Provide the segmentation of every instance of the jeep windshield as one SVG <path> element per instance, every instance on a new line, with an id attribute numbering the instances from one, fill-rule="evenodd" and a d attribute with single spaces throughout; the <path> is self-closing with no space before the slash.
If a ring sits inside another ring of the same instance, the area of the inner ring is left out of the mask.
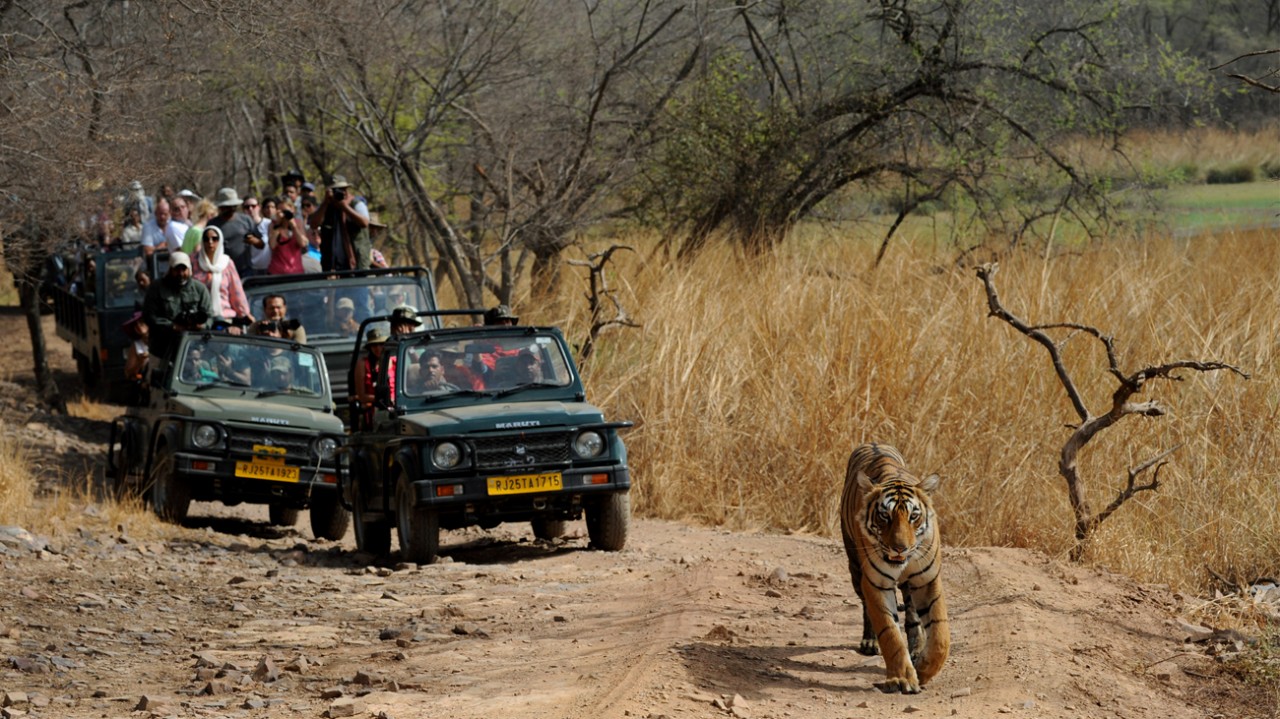
<path id="1" fill-rule="evenodd" d="M 398 361 L 397 384 L 404 399 L 431 399 L 454 396 L 507 396 L 534 389 L 570 387 L 574 378 L 570 362 L 558 337 L 548 332 L 529 331 L 521 333 L 486 334 L 480 329 L 461 337 L 454 335 L 446 339 L 427 337 L 403 346 Z"/>
<path id="2" fill-rule="evenodd" d="M 311 400 L 321 399 L 327 404 L 328 390 L 323 361 L 318 350 L 279 340 L 210 333 L 186 341 L 175 361 L 177 389 L 204 393 L 221 388 L 254 398 L 289 396 Z"/>
<path id="3" fill-rule="evenodd" d="M 395 307 L 406 304 L 422 310 L 434 308 L 433 302 L 424 296 L 423 288 L 418 279 L 408 276 L 372 276 L 363 278 L 347 277 L 324 286 L 292 286 L 288 284 L 266 284 L 256 283 L 246 288 L 251 305 L 257 311 L 262 305 L 262 300 L 269 295 L 278 295 L 284 298 L 288 318 L 297 320 L 306 333 L 307 342 L 353 338 L 361 322 L 371 316 L 389 315 Z M 386 322 L 371 324 L 385 334 L 390 330 Z"/>

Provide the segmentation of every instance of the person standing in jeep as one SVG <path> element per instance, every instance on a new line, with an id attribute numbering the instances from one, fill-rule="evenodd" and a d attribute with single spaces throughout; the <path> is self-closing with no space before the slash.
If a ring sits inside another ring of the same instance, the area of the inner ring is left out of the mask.
<path id="1" fill-rule="evenodd" d="M 251 264 L 250 248 L 255 247 L 260 249 L 265 246 L 257 225 L 250 216 L 240 211 L 243 204 L 234 188 L 225 187 L 218 190 L 215 201 L 218 209 L 218 215 L 209 221 L 205 227 L 218 227 L 223 238 L 223 250 L 235 265 L 237 273 L 242 280 L 255 274 Z"/>
<path id="2" fill-rule="evenodd" d="M 150 353 L 153 358 L 167 358 L 176 344 L 178 333 L 188 330 L 198 329 L 215 314 L 209 291 L 203 283 L 192 281 L 191 259 L 185 252 L 173 252 L 169 258 L 169 269 L 164 277 L 151 283 L 143 302 L 142 318 L 150 328 Z"/>
<path id="3" fill-rule="evenodd" d="M 308 219 L 311 227 L 318 227 L 321 241 L 321 265 L 323 271 L 355 269 L 366 269 L 370 267 L 371 241 L 369 235 L 369 216 L 367 205 L 352 192 L 352 187 L 342 175 L 333 175 L 321 204 Z"/>

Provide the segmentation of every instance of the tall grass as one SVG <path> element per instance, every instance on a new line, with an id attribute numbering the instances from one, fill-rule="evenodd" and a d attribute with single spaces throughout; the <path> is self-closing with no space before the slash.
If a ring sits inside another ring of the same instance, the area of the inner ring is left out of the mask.
<path id="1" fill-rule="evenodd" d="M 713 251 L 677 270 L 620 254 L 613 281 L 624 305 L 645 327 L 609 333 L 587 369 L 591 397 L 615 416 L 637 422 L 627 437 L 638 513 L 736 528 L 838 534 L 837 498 L 848 453 L 858 443 L 874 440 L 897 445 L 914 469 L 944 476 L 937 500 L 949 545 L 1009 545 L 1065 555 L 1072 543 L 1072 518 L 1056 462 L 1075 416 L 1043 349 L 987 314 L 982 287 L 971 269 L 956 269 L 947 250 L 897 245 L 879 271 L 868 271 L 875 248 L 845 237 L 792 243 L 764 261 L 745 261 L 727 251 Z M 1179 242 L 1163 239 L 1121 240 L 1062 255 L 1010 257 L 995 278 L 1006 307 L 1032 323 L 1066 321 L 1090 324 L 1114 336 L 1123 370 L 1179 359 L 1214 359 L 1236 364 L 1254 376 L 1184 373 L 1180 382 L 1152 382 L 1138 400 L 1159 400 L 1170 412 L 1163 418 L 1130 417 L 1092 441 L 1080 458 L 1095 508 L 1110 502 L 1129 469 L 1169 447 L 1181 445 L 1161 474 L 1162 488 L 1131 501 L 1103 525 L 1086 560 L 1181 588 L 1200 588 L 1212 570 L 1247 580 L 1274 572 L 1280 561 L 1280 471 L 1276 432 L 1280 401 L 1275 349 L 1280 338 L 1275 237 L 1260 231 Z M 1065 343 L 1065 358 L 1093 413 L 1105 411 L 1114 386 L 1099 342 L 1081 335 Z M 577 285 L 558 302 L 524 311 L 528 319 L 584 327 Z"/>

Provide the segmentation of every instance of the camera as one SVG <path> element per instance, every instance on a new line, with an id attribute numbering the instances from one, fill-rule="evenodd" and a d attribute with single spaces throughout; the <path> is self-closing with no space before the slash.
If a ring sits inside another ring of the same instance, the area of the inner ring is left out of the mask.
<path id="1" fill-rule="evenodd" d="M 346 192 L 345 188 L 337 188 L 332 190 L 332 194 L 334 199 L 338 201 L 342 201 L 346 197 Z"/>
<path id="2" fill-rule="evenodd" d="M 294 218 L 294 214 L 292 210 L 284 210 L 282 214 L 287 221 L 292 221 Z"/>
<path id="3" fill-rule="evenodd" d="M 209 319 L 207 313 L 202 310 L 197 309 L 193 310 L 186 310 L 178 314 L 173 321 L 175 325 L 179 325 L 185 327 L 196 327 L 205 324 Z"/>
<path id="4" fill-rule="evenodd" d="M 225 331 L 230 327 L 244 328 L 249 326 L 253 323 L 252 319 L 246 316 L 237 316 L 230 319 L 221 318 L 215 319 L 211 326 L 214 331 Z"/>

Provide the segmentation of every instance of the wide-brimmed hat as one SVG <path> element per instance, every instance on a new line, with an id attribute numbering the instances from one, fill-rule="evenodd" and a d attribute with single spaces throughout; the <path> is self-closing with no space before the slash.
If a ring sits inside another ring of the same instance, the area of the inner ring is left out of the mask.
<path id="1" fill-rule="evenodd" d="M 229 207 L 238 207 L 243 204 L 235 189 L 230 187 L 225 187 L 218 190 L 215 197 L 215 205 L 220 208 Z"/>
<path id="2" fill-rule="evenodd" d="M 501 320 L 510 320 L 518 323 L 519 317 L 513 313 L 508 305 L 501 304 L 489 310 L 484 314 L 485 324 L 494 324 Z"/>
<path id="3" fill-rule="evenodd" d="M 368 347 L 375 346 L 384 344 L 388 337 L 380 330 L 376 328 L 372 328 L 367 332 L 365 346 Z"/>
<path id="4" fill-rule="evenodd" d="M 169 254 L 169 267 L 171 268 L 179 266 L 192 267 L 190 256 L 184 252 L 179 251 Z"/>
<path id="5" fill-rule="evenodd" d="M 178 197 L 182 197 L 188 199 L 197 201 L 203 198 L 189 189 L 181 189 L 177 194 Z"/>
<path id="6" fill-rule="evenodd" d="M 135 311 L 130 317 L 121 324 L 122 329 L 131 337 L 137 337 L 137 327 L 139 322 L 142 321 L 142 311 Z"/>
<path id="7" fill-rule="evenodd" d="M 417 310 L 413 306 L 405 304 L 394 308 L 391 314 L 391 322 L 404 322 L 413 324 L 415 326 L 421 325 L 421 321 L 417 318 Z"/>
<path id="8" fill-rule="evenodd" d="M 379 214 L 375 212 L 371 212 L 369 215 L 369 227 L 372 228 L 384 229 L 388 226 L 380 220 Z"/>
<path id="9" fill-rule="evenodd" d="M 336 174 L 331 177 L 328 187 L 331 189 L 341 189 L 351 187 L 344 175 Z"/>

